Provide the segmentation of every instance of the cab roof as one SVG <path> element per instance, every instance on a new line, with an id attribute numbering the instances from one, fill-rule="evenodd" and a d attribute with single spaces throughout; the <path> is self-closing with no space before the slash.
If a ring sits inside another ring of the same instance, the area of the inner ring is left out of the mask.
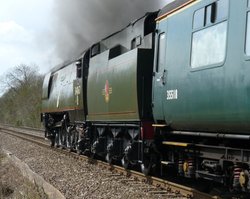
<path id="1" fill-rule="evenodd" d="M 160 10 L 160 11 L 156 20 L 157 20 L 157 21 L 162 19 L 173 13 L 186 6 L 192 3 L 197 0 L 174 0 L 174 1 L 168 4 Z"/>

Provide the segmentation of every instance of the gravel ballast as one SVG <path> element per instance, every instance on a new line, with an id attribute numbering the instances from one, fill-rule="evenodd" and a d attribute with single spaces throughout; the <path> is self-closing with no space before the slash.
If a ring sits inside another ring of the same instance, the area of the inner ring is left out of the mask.
<path id="1" fill-rule="evenodd" d="M 34 172 L 41 176 L 61 192 L 67 199 L 94 198 L 96 199 L 101 198 L 134 198 L 159 198 L 146 192 L 154 187 L 144 184 L 140 185 L 140 182 L 131 182 L 135 184 L 133 186 L 126 177 L 117 176 L 106 170 L 102 170 L 100 167 L 88 163 L 65 155 L 49 149 L 44 148 L 26 141 L 5 134 L 0 132 L 1 139 L 0 140 L 0 147 L 11 152 L 30 167 Z"/>

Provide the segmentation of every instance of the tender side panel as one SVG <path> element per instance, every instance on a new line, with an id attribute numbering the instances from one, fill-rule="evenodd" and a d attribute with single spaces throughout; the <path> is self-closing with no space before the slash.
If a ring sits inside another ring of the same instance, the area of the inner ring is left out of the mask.
<path id="1" fill-rule="evenodd" d="M 105 52 L 91 59 L 90 63 L 88 85 L 88 90 L 87 88 L 88 96 L 88 120 L 95 121 L 138 121 L 139 119 L 138 101 L 137 92 L 137 64 L 138 48 L 133 50 L 115 58 L 108 61 L 109 51 L 105 51 Z"/>

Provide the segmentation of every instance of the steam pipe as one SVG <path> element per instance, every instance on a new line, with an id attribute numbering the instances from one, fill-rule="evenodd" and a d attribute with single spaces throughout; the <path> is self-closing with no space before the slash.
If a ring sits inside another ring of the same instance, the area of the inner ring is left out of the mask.
<path id="1" fill-rule="evenodd" d="M 205 137 L 226 139 L 235 139 L 246 140 L 250 140 L 250 135 L 242 135 L 230 134 L 214 133 L 198 132 L 190 132 L 176 131 L 172 131 L 168 133 L 171 133 L 169 134 L 176 135 L 193 136 L 200 137 Z"/>

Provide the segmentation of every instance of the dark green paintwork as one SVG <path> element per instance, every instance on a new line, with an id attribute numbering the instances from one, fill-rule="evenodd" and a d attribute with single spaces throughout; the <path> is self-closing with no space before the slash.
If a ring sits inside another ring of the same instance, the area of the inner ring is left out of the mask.
<path id="1" fill-rule="evenodd" d="M 154 87 L 153 98 L 154 108 L 153 108 L 155 120 L 163 120 L 174 129 L 181 130 L 200 131 L 245 133 L 250 131 L 250 66 L 249 57 L 246 57 L 244 51 L 245 43 L 246 21 L 246 9 L 247 1 L 240 1 L 230 0 L 230 9 L 228 21 L 227 49 L 225 62 L 220 66 L 197 70 L 192 70 L 190 65 L 192 34 L 192 23 L 194 11 L 207 5 L 215 1 L 207 0 L 203 0 L 194 5 L 159 22 L 157 28 L 160 32 L 162 31 L 167 33 L 166 54 L 165 66 L 166 74 L 165 76 L 166 84 L 164 85 L 156 81 L 164 71 L 160 71 L 155 76 L 153 81 Z M 178 100 L 167 100 L 166 92 L 173 89 L 178 89 Z"/>
<path id="2" fill-rule="evenodd" d="M 147 67 L 147 68 L 152 67 L 152 56 L 148 56 L 150 52 L 152 55 L 152 50 L 139 49 L 135 49 L 110 60 L 108 60 L 109 50 L 96 56 L 90 60 L 87 94 L 88 112 L 87 120 L 92 121 L 139 121 L 141 117 L 143 106 L 141 101 L 142 99 L 137 95 L 141 95 L 142 84 L 138 82 L 141 76 L 141 72 L 140 68 Z M 107 81 L 109 85 L 109 99 L 105 101 L 105 87 Z M 151 88 L 147 89 L 150 93 Z"/>
<path id="3" fill-rule="evenodd" d="M 82 80 L 76 78 L 76 68 L 75 64 L 71 64 L 57 71 L 52 74 L 51 84 L 51 88 L 49 92 L 49 98 L 47 99 L 43 99 L 42 102 L 42 112 L 59 112 L 78 109 L 83 109 L 82 85 Z M 45 80 L 43 85 L 47 84 Z"/>

